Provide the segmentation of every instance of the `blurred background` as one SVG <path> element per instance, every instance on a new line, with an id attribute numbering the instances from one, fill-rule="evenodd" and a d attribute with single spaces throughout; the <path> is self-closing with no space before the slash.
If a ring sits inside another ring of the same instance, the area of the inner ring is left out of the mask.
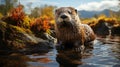
<path id="1" fill-rule="evenodd" d="M 34 23 L 38 23 L 41 21 L 38 19 L 43 18 L 47 18 L 49 22 L 49 23 L 45 25 L 46 30 L 50 28 L 52 29 L 55 22 L 54 19 L 54 10 L 57 8 L 61 7 L 65 7 L 69 6 L 73 7 L 77 9 L 81 20 L 83 24 L 84 23 L 90 25 L 93 29 L 96 34 L 99 35 L 109 35 L 109 32 L 112 35 L 120 35 L 120 4 L 119 0 L 76 0 L 72 0 L 68 2 L 67 0 L 49 0 L 0 0 L 0 18 L 3 18 L 4 16 L 8 16 L 12 18 L 18 22 L 12 22 L 19 25 L 17 26 L 23 26 L 22 23 L 23 25 L 28 27 L 31 28 L 36 24 Z M 26 21 L 26 22 L 21 22 L 21 24 L 20 25 L 19 21 Z M 21 19 L 16 19 L 19 18 Z M 29 19 L 29 22 L 27 22 L 28 21 Z M 19 15 L 20 13 L 20 17 Z M 37 21 L 39 22 L 36 22 Z M 110 30 L 112 31 L 109 31 Z"/>
<path id="2" fill-rule="evenodd" d="M 2 18 L 6 16 L 12 18 L 17 22 L 11 22 L 19 26 L 28 27 L 32 29 L 36 25 L 34 24 L 40 23 L 40 18 L 46 18 L 50 20 L 45 20 L 46 22 L 48 21 L 48 24 L 44 25 L 46 26 L 45 29 L 46 30 L 50 28 L 55 28 L 53 27 L 55 22 L 54 19 L 54 10 L 57 8 L 61 7 L 65 7 L 70 6 L 76 8 L 78 11 L 78 13 L 83 24 L 84 23 L 90 25 L 94 31 L 97 35 L 109 35 L 110 32 L 110 35 L 120 35 L 120 5 L 119 0 L 80 0 L 82 1 L 76 0 L 77 1 L 72 0 L 68 2 L 68 1 L 55 0 L 49 1 L 51 0 L 0 0 L 0 18 Z M 27 21 L 25 22 L 18 23 L 21 21 Z M 34 31 L 39 29 L 40 27 L 38 29 L 34 29 Z M 30 22 L 27 22 L 28 21 Z M 112 31 L 109 31 L 110 30 Z"/>

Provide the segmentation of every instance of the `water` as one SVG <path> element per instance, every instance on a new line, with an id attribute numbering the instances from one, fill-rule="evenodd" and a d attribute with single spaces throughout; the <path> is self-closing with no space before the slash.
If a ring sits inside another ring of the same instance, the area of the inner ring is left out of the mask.
<path id="1" fill-rule="evenodd" d="M 58 53 L 56 49 L 54 49 L 48 52 L 49 53 L 39 54 L 25 55 L 25 56 L 23 55 L 13 54 L 9 56 L 0 56 L 0 67 L 2 67 L 4 64 L 7 65 L 3 67 L 120 67 L 120 37 L 116 37 L 118 36 L 114 37 L 100 38 L 98 38 L 96 39 L 94 43 L 94 49 L 90 48 L 85 51 L 84 55 L 82 55 L 82 56 L 77 53 L 73 53 L 69 51 L 67 52 L 63 51 L 59 52 Z"/>

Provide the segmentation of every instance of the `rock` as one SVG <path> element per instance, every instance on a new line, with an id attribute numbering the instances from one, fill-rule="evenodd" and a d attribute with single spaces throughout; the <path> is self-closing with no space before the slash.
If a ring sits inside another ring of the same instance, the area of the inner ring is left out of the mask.
<path id="1" fill-rule="evenodd" d="M 106 36 L 105 37 L 109 35 L 110 34 L 109 29 L 111 29 L 111 35 L 115 36 L 114 35 L 120 36 L 120 30 L 119 32 L 120 28 L 120 25 L 119 24 L 114 22 L 115 21 L 111 22 L 107 22 L 104 20 L 99 20 L 98 23 L 97 23 L 93 26 L 91 26 L 91 27 L 95 33 L 96 34 L 99 36 L 104 36 L 102 37 Z"/>
<path id="2" fill-rule="evenodd" d="M 9 48 L 4 45 L 5 44 L 4 39 L 5 41 L 5 33 L 7 24 L 4 22 L 0 21 L 0 49 L 5 48 L 3 49 L 7 49 Z"/>
<path id="3" fill-rule="evenodd" d="M 55 38 L 56 38 L 56 35 L 55 30 L 51 30 L 50 32 L 51 34 L 50 35 Z"/>
<path id="4" fill-rule="evenodd" d="M 116 26 L 118 27 L 113 27 L 111 30 L 111 34 L 114 35 L 120 36 L 120 26 Z"/>
<path id="5" fill-rule="evenodd" d="M 97 23 L 93 30 L 94 30 L 95 34 L 104 36 L 109 35 L 109 31 L 107 30 L 109 30 L 107 26 L 106 27 L 105 22 L 100 22 L 98 23 Z"/>
<path id="6" fill-rule="evenodd" d="M 26 54 L 27 53 L 37 53 L 35 52 L 41 53 L 42 51 L 45 52 L 49 51 L 49 49 L 53 48 L 53 44 L 54 44 L 51 36 L 51 39 L 50 36 L 46 34 L 44 35 L 49 39 L 45 40 L 41 38 L 39 38 L 35 36 L 34 35 L 29 29 L 25 29 L 20 27 L 9 24 L 5 23 L 7 22 L 0 21 L 0 50 L 3 50 L 1 51 L 5 50 L 5 51 L 7 50 L 11 52 L 18 52 Z"/>
<path id="7" fill-rule="evenodd" d="M 58 43 L 57 42 L 57 39 L 49 34 L 44 32 L 38 35 L 40 36 L 37 36 L 45 40 L 49 41 L 49 43 L 54 44 Z"/>

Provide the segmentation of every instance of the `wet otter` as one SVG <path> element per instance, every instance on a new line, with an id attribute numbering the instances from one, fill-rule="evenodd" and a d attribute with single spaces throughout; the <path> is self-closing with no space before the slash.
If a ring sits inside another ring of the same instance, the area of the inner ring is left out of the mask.
<path id="1" fill-rule="evenodd" d="M 88 42 L 90 42 L 94 40 L 95 39 L 95 35 L 93 31 L 90 26 L 86 25 L 87 24 L 82 24 L 80 20 L 78 15 L 77 10 L 72 7 L 62 7 L 55 10 L 55 22 L 56 20 L 55 26 L 55 30 L 58 41 L 58 43 L 64 47 L 65 49 L 69 48 L 67 49 L 75 49 L 77 51 L 82 51 L 84 48 L 84 46 L 87 46 Z"/>

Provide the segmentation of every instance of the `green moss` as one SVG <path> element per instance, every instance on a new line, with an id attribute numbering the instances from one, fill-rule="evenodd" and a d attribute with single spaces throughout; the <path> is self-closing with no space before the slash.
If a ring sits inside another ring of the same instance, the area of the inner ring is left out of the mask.
<path id="1" fill-rule="evenodd" d="M 26 33 L 24 28 L 23 28 L 16 26 L 11 25 L 11 28 L 15 31 L 21 33 Z"/>
<path id="2" fill-rule="evenodd" d="M 23 23 L 20 25 L 24 28 L 26 28 L 30 29 L 30 21 L 31 21 L 29 17 L 27 16 L 23 19 Z"/>
<path id="3" fill-rule="evenodd" d="M 25 48 L 25 44 L 17 41 L 16 40 L 11 42 L 13 43 L 10 45 L 12 49 L 16 50 Z"/>
<path id="4" fill-rule="evenodd" d="M 32 31 L 29 29 L 22 28 L 18 26 L 10 25 L 11 28 L 15 31 L 19 33 L 25 33 L 32 34 Z"/>
<path id="5" fill-rule="evenodd" d="M 3 16 L 0 12 L 0 20 Z"/>
<path id="6" fill-rule="evenodd" d="M 23 40 L 19 39 L 16 39 L 14 40 L 20 43 L 23 43 Z"/>
<path id="7" fill-rule="evenodd" d="M 25 29 L 25 32 L 29 34 L 30 34 L 34 33 L 29 29 Z"/>
<path id="8" fill-rule="evenodd" d="M 0 28 L 1 30 L 5 30 L 5 29 L 7 25 L 7 23 L 0 21 Z"/>

